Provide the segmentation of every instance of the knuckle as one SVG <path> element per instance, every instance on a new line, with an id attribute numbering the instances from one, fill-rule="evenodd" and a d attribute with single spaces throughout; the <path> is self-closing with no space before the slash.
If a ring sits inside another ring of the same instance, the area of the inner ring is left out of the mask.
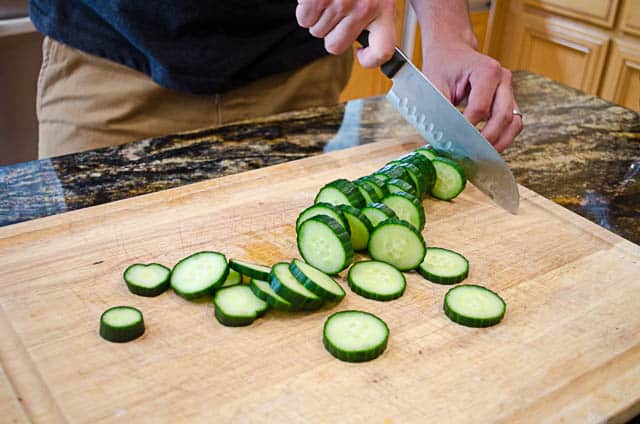
<path id="1" fill-rule="evenodd" d="M 328 52 L 332 54 L 337 55 L 343 52 L 345 48 L 344 43 L 339 40 L 325 38 L 325 48 Z"/>
<path id="2" fill-rule="evenodd" d="M 368 0 L 358 1 L 356 7 L 357 7 L 356 12 L 359 16 L 364 17 L 370 17 L 376 15 L 377 11 L 377 6 L 374 1 Z"/>
<path id="3" fill-rule="evenodd" d="M 505 68 L 502 69 L 503 79 L 510 85 L 511 85 L 513 77 L 511 71 Z"/>
<path id="4" fill-rule="evenodd" d="M 347 13 L 351 8 L 351 1 L 349 0 L 334 0 L 333 5 L 335 9 L 339 15 L 343 15 Z"/>
<path id="5" fill-rule="evenodd" d="M 484 65 L 487 72 L 495 78 L 500 78 L 500 77 L 502 73 L 502 68 L 499 62 L 494 59 L 490 58 L 489 58 Z"/>

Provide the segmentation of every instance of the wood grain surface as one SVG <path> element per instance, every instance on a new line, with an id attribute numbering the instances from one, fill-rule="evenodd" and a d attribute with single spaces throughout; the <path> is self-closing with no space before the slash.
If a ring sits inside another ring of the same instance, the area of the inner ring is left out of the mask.
<path id="1" fill-rule="evenodd" d="M 408 286 L 403 298 L 389 302 L 375 302 L 349 292 L 341 304 L 313 312 L 288 313 L 271 311 L 247 328 L 226 328 L 215 320 L 210 299 L 189 303 L 170 291 L 154 299 L 129 294 L 120 276 L 127 265 L 137 262 L 159 262 L 170 266 L 186 255 L 201 250 L 218 250 L 230 257 L 268 264 L 297 257 L 294 220 L 324 183 L 338 177 L 357 178 L 419 145 L 416 139 L 372 144 L 7 227 L 0 229 L 0 413 L 14 421 L 97 423 L 102 422 L 309 422 L 313 423 L 538 422 L 622 422 L 640 411 L 640 248 L 521 187 L 521 211 L 514 217 L 495 206 L 471 184 L 454 202 L 425 200 L 427 223 L 424 233 L 428 245 L 454 248 L 471 260 L 469 283 L 484 285 L 500 293 L 509 306 L 502 324 L 486 329 L 465 328 L 449 321 L 442 311 L 443 296 L 450 287 L 428 283 L 415 273 L 407 274 Z M 370 363 L 352 364 L 337 361 L 322 348 L 321 329 L 328 314 L 344 309 L 362 309 L 378 315 L 391 327 L 388 350 Z M 142 338 L 127 344 L 109 344 L 97 335 L 100 313 L 114 305 L 131 305 L 142 309 L 148 329 Z"/>

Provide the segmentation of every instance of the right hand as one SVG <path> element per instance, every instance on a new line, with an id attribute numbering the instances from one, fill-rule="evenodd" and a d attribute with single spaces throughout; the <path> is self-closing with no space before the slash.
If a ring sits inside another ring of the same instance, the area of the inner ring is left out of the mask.
<path id="1" fill-rule="evenodd" d="M 308 28 L 310 33 L 315 37 L 324 39 L 325 49 L 332 54 L 341 54 L 351 47 L 357 37 L 364 29 L 369 29 L 369 47 L 358 49 L 357 56 L 361 65 L 366 68 L 373 68 L 381 65 L 392 57 L 396 43 L 395 26 L 395 1 L 391 0 L 298 0 L 298 5 L 296 9 L 296 16 L 298 23 L 301 27 Z"/>

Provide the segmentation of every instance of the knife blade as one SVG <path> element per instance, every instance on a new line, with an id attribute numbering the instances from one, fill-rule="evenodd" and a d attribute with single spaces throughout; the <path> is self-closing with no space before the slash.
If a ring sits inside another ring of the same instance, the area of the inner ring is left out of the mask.
<path id="1" fill-rule="evenodd" d="M 396 48 L 392 59 L 381 66 L 382 72 L 394 82 L 391 89 L 385 97 L 400 113 L 438 153 L 456 161 L 463 169 L 467 178 L 480 190 L 487 195 L 499 206 L 513 214 L 517 213 L 519 205 L 519 195 L 517 183 L 510 169 L 498 152 L 480 133 L 437 89 L 411 62 L 400 49 Z M 357 39 L 364 47 L 368 46 L 368 31 L 364 30 Z"/>

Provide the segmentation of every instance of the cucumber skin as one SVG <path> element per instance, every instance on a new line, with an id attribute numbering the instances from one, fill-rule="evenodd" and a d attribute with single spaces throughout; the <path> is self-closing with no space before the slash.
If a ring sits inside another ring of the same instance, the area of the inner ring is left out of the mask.
<path id="1" fill-rule="evenodd" d="M 416 151 L 415 151 L 401 158 L 400 161 L 404 162 L 411 163 L 417 167 L 422 172 L 423 176 L 423 183 L 424 197 L 431 192 L 436 180 L 436 172 L 434 167 L 430 159 Z"/>
<path id="2" fill-rule="evenodd" d="M 294 277 L 307 289 L 315 294 L 322 299 L 331 302 L 338 302 L 342 300 L 346 294 L 340 285 L 336 281 L 336 285 L 342 290 L 342 295 L 337 295 L 333 293 L 329 292 L 322 287 L 316 284 L 314 281 L 307 277 L 301 269 L 295 264 L 296 258 L 289 264 L 289 268 Z M 313 265 L 307 264 L 311 266 Z"/>
<path id="3" fill-rule="evenodd" d="M 371 233 L 373 230 L 373 226 L 367 216 L 362 213 L 361 210 L 355 208 L 349 205 L 339 205 L 339 207 L 345 215 L 345 219 L 347 214 L 352 215 L 361 221 L 366 228 L 368 232 L 370 237 Z M 352 247 L 354 251 L 366 250 L 368 243 L 368 238 L 367 240 L 367 244 L 361 248 L 357 248 L 352 243 Z"/>
<path id="4" fill-rule="evenodd" d="M 137 263 L 131 265 L 127 267 L 123 274 L 123 278 L 127 287 L 131 293 L 141 296 L 146 297 L 154 297 L 159 295 L 166 291 L 170 287 L 171 269 L 163 265 L 158 263 L 154 263 L 144 264 Z M 139 286 L 134 283 L 129 281 L 126 277 L 128 271 L 131 268 L 140 265 L 145 266 L 156 265 L 162 267 L 168 271 L 167 278 L 160 284 L 154 287 L 148 288 Z"/>
<path id="5" fill-rule="evenodd" d="M 381 199 L 374 187 L 368 183 L 363 181 L 355 180 L 357 181 L 352 181 L 361 193 L 366 204 L 380 201 Z"/>
<path id="6" fill-rule="evenodd" d="M 304 221 L 300 222 L 301 216 L 308 210 L 317 206 L 325 207 L 331 210 L 336 213 L 340 220 L 339 224 L 342 223 L 346 231 L 349 233 L 349 227 L 348 222 L 344 216 L 341 210 L 335 205 L 329 203 L 323 202 L 318 202 L 313 205 L 307 208 L 301 212 L 296 220 L 296 230 L 298 230 L 300 226 Z"/>
<path id="7" fill-rule="evenodd" d="M 108 341 L 116 343 L 122 343 L 134 340 L 142 335 L 145 331 L 144 318 L 141 312 L 136 308 L 128 306 L 115 306 L 104 311 L 101 316 L 100 321 L 99 333 L 102 338 Z M 141 320 L 133 325 L 122 328 L 108 326 L 103 320 L 104 315 L 110 311 L 115 309 L 119 309 L 122 308 L 127 308 L 134 309 L 140 313 Z"/>
<path id="8" fill-rule="evenodd" d="M 441 157 L 437 157 L 433 159 L 433 162 L 440 162 L 445 163 L 453 167 L 458 171 L 460 175 L 462 180 L 460 190 L 456 193 L 454 195 L 450 195 L 442 196 L 438 194 L 433 192 L 433 188 L 435 187 L 435 182 L 433 187 L 432 186 L 431 195 L 440 200 L 448 201 L 453 199 L 459 195 L 465 189 L 467 180 L 463 169 L 454 161 L 447 158 Z"/>
<path id="9" fill-rule="evenodd" d="M 411 202 L 418 212 L 418 217 L 419 221 L 417 230 L 421 232 L 424 228 L 426 220 L 425 215 L 424 208 L 421 202 L 414 196 L 409 193 L 401 192 L 394 192 L 396 193 L 391 193 L 382 200 L 382 203 L 391 209 L 393 209 L 385 203 L 385 200 L 393 196 L 398 196 L 403 198 Z"/>
<path id="10" fill-rule="evenodd" d="M 218 306 L 216 302 L 216 298 L 218 293 L 226 289 L 226 288 L 217 292 L 215 297 L 213 301 L 214 309 L 214 314 L 216 318 L 221 324 L 226 326 L 233 327 L 247 326 L 251 324 L 258 318 L 262 316 L 268 310 L 268 306 L 265 302 L 265 306 L 263 309 L 256 311 L 256 314 L 252 316 L 234 316 L 226 315 Z M 236 286 L 231 286 L 227 288 L 232 288 Z"/>
<path id="11" fill-rule="evenodd" d="M 219 252 L 213 251 L 200 251 L 186 257 L 179 261 L 174 267 L 172 271 L 176 269 L 176 267 L 184 261 L 196 255 L 204 253 L 212 253 L 220 255 L 224 258 L 227 265 L 224 272 L 222 276 L 219 280 L 208 287 L 201 290 L 197 292 L 184 292 L 178 289 L 172 285 L 171 286 L 175 293 L 187 300 L 192 300 L 197 299 L 206 295 L 212 295 L 217 289 L 221 287 L 224 282 L 225 281 L 229 271 L 229 265 L 227 259 L 225 255 Z"/>
<path id="12" fill-rule="evenodd" d="M 255 296 L 266 302 L 273 308 L 277 310 L 288 311 L 294 311 L 299 310 L 291 303 L 286 304 L 266 293 L 261 290 L 258 286 L 254 284 L 252 278 L 249 288 L 251 289 Z"/>
<path id="13" fill-rule="evenodd" d="M 336 312 L 328 317 L 323 327 L 323 344 L 325 348 L 331 355 L 340 360 L 353 363 L 366 362 L 377 358 L 385 351 L 388 344 L 389 333 L 389 329 L 386 323 L 378 317 L 368 312 L 352 310 L 346 310 L 344 311 Z M 366 314 L 372 316 L 381 322 L 386 329 L 386 336 L 384 341 L 379 345 L 370 350 L 352 352 L 343 350 L 333 345 L 326 335 L 326 328 L 331 319 L 337 314 L 352 313 L 354 312 Z"/>
<path id="14" fill-rule="evenodd" d="M 350 181 L 346 179 L 337 179 L 327 184 L 320 189 L 314 200 L 314 203 L 324 203 L 318 201 L 318 198 L 323 189 L 330 187 L 334 188 L 341 192 L 348 200 L 351 205 L 357 208 L 360 208 L 364 206 L 365 201 L 357 187 Z"/>
<path id="15" fill-rule="evenodd" d="M 377 172 L 377 173 L 385 175 L 391 178 L 397 178 L 403 180 L 411 185 L 415 191 L 417 188 L 414 182 L 409 175 L 407 170 L 398 163 L 392 163 L 386 165 Z"/>
<path id="16" fill-rule="evenodd" d="M 365 176 L 355 180 L 368 185 L 375 190 L 377 195 L 380 199 L 389 193 L 386 190 L 384 186 L 384 182 L 377 178 L 372 176 Z"/>
<path id="17" fill-rule="evenodd" d="M 304 223 L 313 220 L 321 222 L 329 227 L 340 241 L 342 246 L 345 251 L 345 262 L 341 268 L 341 269 L 332 274 L 325 271 L 322 271 L 329 275 L 333 275 L 337 274 L 348 267 L 352 261 L 354 253 L 350 238 L 345 229 L 341 227 L 339 223 L 332 218 L 324 215 L 318 215 L 311 218 Z M 305 261 L 306 262 L 314 266 L 310 261 L 309 262 L 300 248 L 300 239 L 302 231 L 297 231 L 297 242 L 298 250 Z"/>
<path id="18" fill-rule="evenodd" d="M 290 289 L 280 281 L 275 272 L 276 266 L 282 266 L 289 270 L 289 263 L 285 262 L 280 262 L 273 265 L 273 269 L 270 281 L 270 285 L 275 292 L 287 300 L 296 308 L 308 310 L 314 310 L 319 308 L 323 305 L 323 300 L 320 296 L 315 299 L 311 299 L 296 292 Z"/>
<path id="19" fill-rule="evenodd" d="M 411 224 L 405 221 L 398 218 L 390 218 L 379 223 L 371 234 L 369 248 L 369 253 L 372 258 L 373 259 L 378 261 L 387 263 L 395 267 L 401 271 L 408 271 L 419 267 L 423 260 L 426 253 L 426 244 L 424 239 L 421 233 Z M 398 268 L 396 265 L 377 258 L 372 254 L 371 249 L 371 240 L 373 239 L 376 232 L 383 228 L 383 224 L 401 225 L 413 232 L 419 239 L 422 243 L 424 253 L 422 256 L 422 258 L 414 267 L 405 269 Z"/>
<path id="20" fill-rule="evenodd" d="M 374 300 L 381 301 L 389 301 L 394 300 L 402 296 L 406 289 L 406 279 L 400 270 L 398 270 L 405 283 L 401 291 L 392 294 L 386 295 L 381 295 L 377 293 L 368 291 L 360 287 L 352 280 L 351 271 L 355 266 L 362 263 L 375 262 L 381 262 L 386 264 L 395 268 L 394 266 L 385 262 L 379 261 L 368 260 L 364 261 L 358 262 L 351 267 L 347 276 L 347 279 L 349 286 L 353 292 L 363 297 Z"/>
<path id="21" fill-rule="evenodd" d="M 427 256 L 430 249 L 436 249 L 451 252 L 462 257 L 465 261 L 467 265 L 466 272 L 457 276 L 448 277 L 444 277 L 433 274 L 419 266 L 416 269 L 419 274 L 429 281 L 437 284 L 450 285 L 458 283 L 462 281 L 468 277 L 469 267 L 469 263 L 467 259 L 462 255 L 457 252 L 453 251 L 449 249 L 441 248 L 427 248 Z"/>
<path id="22" fill-rule="evenodd" d="M 390 193 L 388 194 L 393 194 L 399 192 L 404 192 L 408 193 L 417 198 L 418 198 L 416 192 L 411 185 L 403 180 L 395 178 L 393 178 L 386 181 L 385 185 Z M 395 190 L 392 189 L 394 186 Z"/>
<path id="23" fill-rule="evenodd" d="M 503 318 L 506 312 L 506 304 L 502 298 L 498 294 L 487 288 L 482 286 L 470 284 L 459 285 L 449 289 L 444 298 L 444 302 L 443 309 L 446 316 L 454 322 L 464 326 L 478 328 L 486 328 L 498 324 Z M 467 317 L 459 314 L 448 307 L 447 303 L 447 299 L 450 292 L 460 287 L 466 287 L 464 286 L 476 287 L 490 292 L 499 298 L 503 305 L 503 310 L 502 314 L 494 318 L 480 319 Z"/>
<path id="24" fill-rule="evenodd" d="M 270 273 L 260 271 L 243 265 L 231 259 L 228 264 L 229 268 L 234 270 L 242 275 L 245 275 L 251 278 L 256 278 L 256 279 L 265 281 L 268 280 Z M 257 264 L 251 264 L 254 265 L 259 265 Z"/>

